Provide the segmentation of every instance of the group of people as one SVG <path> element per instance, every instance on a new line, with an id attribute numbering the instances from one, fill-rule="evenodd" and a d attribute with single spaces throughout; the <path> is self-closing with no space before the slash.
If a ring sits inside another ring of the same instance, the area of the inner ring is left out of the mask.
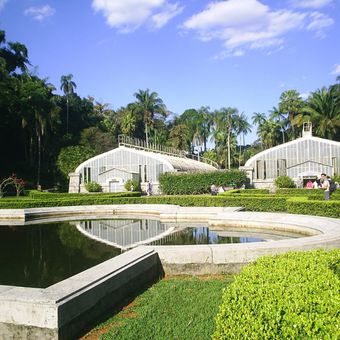
<path id="1" fill-rule="evenodd" d="M 324 190 L 324 199 L 329 201 L 331 193 L 335 190 L 336 186 L 336 184 L 332 182 L 332 181 L 329 176 L 328 176 L 324 173 L 322 173 L 320 178 L 316 179 L 313 183 L 310 179 L 307 183 L 306 186 L 307 189 L 320 189 L 320 188 Z"/>

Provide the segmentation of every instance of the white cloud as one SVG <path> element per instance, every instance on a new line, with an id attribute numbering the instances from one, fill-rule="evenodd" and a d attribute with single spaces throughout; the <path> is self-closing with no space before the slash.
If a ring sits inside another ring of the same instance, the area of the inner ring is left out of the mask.
<path id="1" fill-rule="evenodd" d="M 245 54 L 243 50 L 238 49 L 238 50 L 223 51 L 218 54 L 215 56 L 214 57 L 215 60 L 221 60 L 230 57 L 240 57 L 244 55 Z"/>
<path id="2" fill-rule="evenodd" d="M 290 2 L 293 7 L 300 8 L 311 8 L 315 9 L 323 7 L 333 2 L 333 0 L 291 0 Z"/>
<path id="3" fill-rule="evenodd" d="M 0 10 L 2 10 L 4 6 L 7 1 L 8 0 L 0 0 Z"/>
<path id="4" fill-rule="evenodd" d="M 109 26 L 118 28 L 120 32 L 127 33 L 132 32 L 144 24 L 148 24 L 155 28 L 161 28 L 170 20 L 181 12 L 183 8 L 176 3 L 170 3 L 165 0 L 92 0 L 92 6 L 95 11 L 103 12 L 103 13 Z"/>
<path id="5" fill-rule="evenodd" d="M 224 54 L 228 56 L 233 55 L 233 51 L 242 48 L 243 52 L 246 49 L 267 49 L 273 47 L 278 47 L 283 48 L 285 35 L 294 31 L 303 29 L 316 32 L 320 37 L 324 29 L 334 23 L 333 19 L 319 12 L 313 12 L 313 13 L 289 10 L 290 9 L 272 10 L 258 0 L 225 0 L 223 1 L 213 2 L 209 3 L 203 11 L 192 16 L 183 23 L 182 28 L 187 31 L 191 30 L 196 32 L 202 41 L 208 41 L 213 39 L 217 39 L 222 41 L 227 51 Z"/>
<path id="6" fill-rule="evenodd" d="M 335 66 L 334 64 L 334 68 L 332 72 L 330 73 L 336 75 L 340 75 L 340 64 L 336 64 Z"/>
<path id="7" fill-rule="evenodd" d="M 27 8 L 24 12 L 25 15 L 30 16 L 34 19 L 39 21 L 43 21 L 44 20 L 48 17 L 53 16 L 55 13 L 55 9 L 48 5 L 43 5 L 45 6 L 35 7 L 31 7 Z"/>
<path id="8" fill-rule="evenodd" d="M 309 15 L 310 21 L 310 22 L 307 26 L 307 30 L 316 32 L 316 36 L 320 37 L 324 37 L 325 36 L 324 31 L 324 29 L 334 24 L 334 20 L 328 16 L 322 13 L 318 12 L 314 12 Z"/>
<path id="9" fill-rule="evenodd" d="M 153 15 L 151 19 L 157 29 L 162 27 L 170 20 L 174 17 L 182 12 L 183 8 L 184 7 L 180 7 L 177 3 L 175 4 L 166 4 L 165 8 L 160 12 Z"/>

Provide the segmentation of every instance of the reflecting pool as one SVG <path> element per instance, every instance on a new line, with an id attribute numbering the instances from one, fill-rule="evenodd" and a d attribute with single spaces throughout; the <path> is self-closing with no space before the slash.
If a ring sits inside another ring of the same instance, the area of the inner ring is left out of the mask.
<path id="1" fill-rule="evenodd" d="M 30 287 L 44 288 L 87 269 L 108 259 L 120 254 L 121 250 L 96 241 L 85 236 L 73 225 L 67 222 L 59 222 L 55 223 L 21 226 L 0 226 L 0 284 Z"/>
<path id="2" fill-rule="evenodd" d="M 110 219 L 96 220 L 70 220 L 47 223 L 35 224 L 39 221 L 31 221 L 24 225 L 18 226 L 0 226 L 0 285 L 9 285 L 44 288 L 78 273 L 117 255 L 124 251 L 143 244 L 154 245 L 181 245 L 238 243 L 259 242 L 286 238 L 297 237 L 293 235 L 264 231 L 244 230 L 237 228 L 209 228 L 203 223 L 164 223 L 154 219 Z"/>

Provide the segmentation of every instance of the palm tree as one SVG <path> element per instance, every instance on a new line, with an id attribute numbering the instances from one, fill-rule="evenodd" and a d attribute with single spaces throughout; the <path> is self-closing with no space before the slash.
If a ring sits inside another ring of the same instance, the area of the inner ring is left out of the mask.
<path id="1" fill-rule="evenodd" d="M 280 97 L 279 110 L 282 114 L 287 114 L 292 132 L 291 137 L 295 139 L 296 135 L 294 127 L 294 123 L 293 121 L 295 116 L 302 112 L 302 110 L 305 104 L 300 95 L 296 90 L 288 90 L 284 92 L 283 92 Z"/>
<path id="2" fill-rule="evenodd" d="M 249 133 L 247 132 L 251 132 L 251 126 L 248 121 L 246 115 L 243 113 L 240 114 L 236 116 L 235 125 L 236 133 L 239 137 L 240 135 L 239 152 L 239 167 L 240 165 L 242 152 L 242 148 L 241 137 L 243 141 L 243 147 L 245 144 L 245 135 Z"/>
<path id="3" fill-rule="evenodd" d="M 272 119 L 269 119 L 265 121 L 265 123 L 261 126 L 260 131 L 260 133 L 261 139 L 265 148 L 270 148 L 278 144 L 279 144 L 280 134 L 281 133 L 280 129 L 280 125 Z"/>
<path id="4" fill-rule="evenodd" d="M 233 138 L 234 137 L 233 132 L 234 131 L 236 118 L 238 114 L 238 109 L 229 107 L 227 108 L 221 108 L 220 110 L 216 110 L 213 114 L 213 119 L 212 138 L 215 142 L 215 147 L 218 155 L 222 153 L 217 151 L 225 146 L 227 147 L 227 155 L 226 160 L 227 168 L 230 169 L 231 167 L 231 154 Z"/>
<path id="5" fill-rule="evenodd" d="M 280 125 L 280 129 L 282 133 L 282 143 L 285 143 L 285 138 L 286 128 L 288 124 L 288 119 L 285 114 L 282 113 L 277 107 L 273 106 L 273 108 L 268 112 L 270 113 L 269 118 L 273 120 Z M 294 125 L 294 120 L 293 123 Z"/>
<path id="6" fill-rule="evenodd" d="M 42 147 L 42 138 L 58 119 L 59 109 L 52 100 L 54 87 L 47 83 L 45 79 L 39 79 L 38 77 L 25 74 L 23 78 L 24 80 L 20 89 L 22 123 L 22 127 L 28 131 L 30 142 L 30 158 L 33 162 L 34 155 L 33 149 L 36 145 L 37 155 L 37 188 L 40 184 L 41 161 Z"/>
<path id="7" fill-rule="evenodd" d="M 73 76 L 72 74 L 68 74 L 68 75 L 64 76 L 66 75 L 61 76 L 61 84 L 60 88 L 64 93 L 66 97 L 67 108 L 66 123 L 66 134 L 68 134 L 69 114 L 69 96 L 74 93 L 74 89 L 77 87 L 75 83 L 72 80 Z"/>
<path id="8" fill-rule="evenodd" d="M 194 136 L 196 139 L 203 143 L 204 151 L 204 153 L 207 149 L 207 141 L 210 134 L 211 127 L 212 123 L 212 117 L 210 112 L 210 108 L 207 106 L 202 106 L 201 108 L 197 110 L 198 118 L 196 122 L 196 128 Z"/>
<path id="9" fill-rule="evenodd" d="M 261 129 L 263 125 L 266 121 L 266 114 L 264 113 L 254 112 L 252 118 L 252 123 L 255 125 L 257 125 L 257 134 L 260 139 L 261 147 L 263 151 L 263 141 L 261 137 Z"/>
<path id="10" fill-rule="evenodd" d="M 301 124 L 309 119 L 315 127 L 315 132 L 318 136 L 334 140 L 339 139 L 340 135 L 340 111 L 339 94 L 336 87 L 332 86 L 328 89 L 325 87 L 314 92 L 312 94 L 308 100 L 307 104 L 301 117 L 297 116 L 298 123 Z"/>
<path id="11" fill-rule="evenodd" d="M 161 98 L 159 98 L 157 92 L 152 92 L 148 89 L 146 90 L 140 90 L 134 94 L 137 100 L 134 104 L 134 110 L 135 112 L 143 115 L 143 118 L 145 129 L 146 146 L 148 147 L 149 143 L 148 127 L 153 123 L 154 117 L 157 113 L 161 116 L 166 117 L 167 113 L 166 107 Z"/>

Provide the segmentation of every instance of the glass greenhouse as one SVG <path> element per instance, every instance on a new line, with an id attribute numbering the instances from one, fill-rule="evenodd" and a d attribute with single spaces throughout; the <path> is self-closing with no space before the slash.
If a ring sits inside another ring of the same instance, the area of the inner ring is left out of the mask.
<path id="1" fill-rule="evenodd" d="M 303 186 L 305 178 L 314 178 L 318 176 L 322 173 L 332 176 L 335 174 L 340 174 L 340 142 L 320 138 L 312 136 L 312 128 L 311 124 L 306 124 L 303 129 L 303 133 L 302 137 L 297 139 L 263 151 L 250 158 L 241 169 L 246 171 L 252 185 L 256 188 L 271 188 L 276 177 L 285 175 L 291 177 L 299 187 Z"/>
<path id="2" fill-rule="evenodd" d="M 116 192 L 127 191 L 124 187 L 125 182 L 130 179 L 140 181 L 142 188 L 145 188 L 147 181 L 153 182 L 153 192 L 158 192 L 159 184 L 159 175 L 166 172 L 183 172 L 206 171 L 214 171 L 219 166 L 211 161 L 203 159 L 197 159 L 188 158 L 194 155 L 188 155 L 181 151 L 174 149 L 151 144 L 147 145 L 142 141 L 124 136 L 120 136 L 119 141 L 119 147 L 89 159 L 84 162 L 77 167 L 74 173 L 69 174 L 70 178 L 69 191 L 73 193 L 86 192 L 85 183 L 90 182 L 98 182 L 102 187 L 104 192 Z"/>

